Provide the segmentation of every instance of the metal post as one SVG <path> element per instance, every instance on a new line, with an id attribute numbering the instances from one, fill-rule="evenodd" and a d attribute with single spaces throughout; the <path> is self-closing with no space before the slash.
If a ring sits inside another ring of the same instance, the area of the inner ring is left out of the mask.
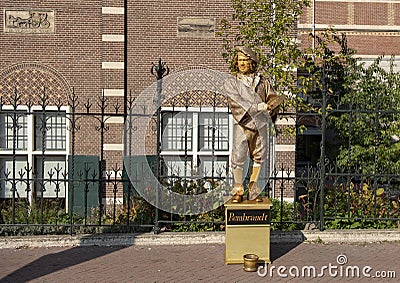
<path id="1" fill-rule="evenodd" d="M 157 78 L 157 104 L 156 119 L 157 135 L 156 154 L 157 158 L 156 175 L 158 181 L 157 186 L 160 186 L 161 163 L 161 159 L 160 155 L 161 151 L 161 107 L 162 79 L 165 76 L 169 74 L 169 69 L 164 62 L 163 64 L 160 57 L 157 67 L 153 62 L 150 73 Z M 159 203 L 159 196 L 157 193 L 156 198 L 155 223 L 154 229 L 153 230 L 157 235 L 160 231 L 159 222 L 158 223 L 159 213 L 158 209 Z"/>
<path id="2" fill-rule="evenodd" d="M 98 104 L 101 110 L 101 115 L 99 120 L 100 124 L 99 130 L 100 132 L 100 153 L 99 174 L 98 178 L 99 176 L 100 183 L 98 195 L 99 207 L 100 211 L 99 212 L 99 225 L 102 225 L 102 218 L 104 210 L 102 199 L 103 194 L 106 190 L 106 182 L 104 174 L 106 169 L 106 166 L 104 158 L 104 145 L 105 133 L 109 128 L 109 127 L 105 125 L 105 110 L 107 107 L 107 98 L 106 98 L 104 93 L 104 89 L 103 88 L 102 95 L 100 102 L 102 104 Z"/>
<path id="3" fill-rule="evenodd" d="M 124 0 L 124 122 L 125 120 L 127 115 L 128 87 L 128 13 L 127 0 Z"/>
<path id="4" fill-rule="evenodd" d="M 326 62 L 324 62 L 322 68 L 322 76 L 321 80 L 322 86 L 322 124 L 322 134 L 320 146 L 320 167 L 321 165 L 320 172 L 320 227 L 319 227 L 321 231 L 324 230 L 324 197 L 325 175 L 325 153 L 326 131 L 326 116 L 327 100 L 326 77 Z"/>
<path id="5" fill-rule="evenodd" d="M 72 93 L 69 98 L 69 105 L 71 109 L 70 124 L 71 122 L 71 153 L 70 157 L 71 157 L 70 161 L 69 161 L 71 165 L 70 172 L 68 172 L 69 176 L 69 184 L 68 189 L 70 193 L 69 213 L 70 229 L 70 234 L 73 235 L 74 225 L 73 219 L 74 197 L 74 189 L 75 181 L 74 183 L 75 175 L 75 142 L 77 126 L 76 123 L 76 115 L 75 111 L 78 104 L 76 95 L 75 94 L 74 89 L 72 89 Z"/>

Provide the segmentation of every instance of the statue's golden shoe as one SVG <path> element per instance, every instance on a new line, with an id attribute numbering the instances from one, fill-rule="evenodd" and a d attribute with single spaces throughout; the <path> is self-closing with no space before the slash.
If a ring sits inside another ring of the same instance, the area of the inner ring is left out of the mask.
<path id="1" fill-rule="evenodd" d="M 263 202 L 263 200 L 260 195 L 261 191 L 258 187 L 251 187 L 253 188 L 249 189 L 248 200 L 255 200 L 257 202 Z"/>
<path id="2" fill-rule="evenodd" d="M 232 198 L 232 203 L 241 203 L 243 199 L 243 195 L 235 194 Z"/>
<path id="3" fill-rule="evenodd" d="M 233 195 L 232 199 L 232 203 L 241 203 L 243 199 L 244 189 L 242 185 L 240 184 L 235 184 L 231 192 L 232 196 Z"/>

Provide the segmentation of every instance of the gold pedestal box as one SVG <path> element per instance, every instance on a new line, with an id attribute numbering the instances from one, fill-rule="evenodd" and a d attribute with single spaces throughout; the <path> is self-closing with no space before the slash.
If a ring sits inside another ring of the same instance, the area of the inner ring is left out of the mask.
<path id="1" fill-rule="evenodd" d="M 225 264 L 244 264 L 243 256 L 246 254 L 253 254 L 258 255 L 260 261 L 270 263 L 270 208 L 272 205 L 271 201 L 267 198 L 263 198 L 263 202 L 259 202 L 246 200 L 240 203 L 232 203 L 230 199 L 225 205 L 225 258 Z"/>

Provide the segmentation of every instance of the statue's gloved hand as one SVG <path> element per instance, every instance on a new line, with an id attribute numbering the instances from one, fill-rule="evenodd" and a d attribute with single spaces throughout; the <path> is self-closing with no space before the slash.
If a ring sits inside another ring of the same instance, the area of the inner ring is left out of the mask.
<path id="1" fill-rule="evenodd" d="M 268 111 L 269 114 L 273 122 L 275 122 L 277 118 L 279 110 L 279 107 L 272 108 L 273 105 L 266 103 L 261 103 L 257 104 L 257 110 L 260 111 Z"/>
<path id="2" fill-rule="evenodd" d="M 271 110 L 268 104 L 263 102 L 258 104 L 257 105 L 257 110 L 260 111 L 269 111 Z"/>

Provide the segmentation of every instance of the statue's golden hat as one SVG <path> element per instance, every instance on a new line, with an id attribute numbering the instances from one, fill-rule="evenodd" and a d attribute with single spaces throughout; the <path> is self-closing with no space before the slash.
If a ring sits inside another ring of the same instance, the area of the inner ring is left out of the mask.
<path id="1" fill-rule="evenodd" d="M 236 46 L 235 49 L 238 52 L 240 52 L 244 54 L 250 58 L 252 60 L 258 64 L 260 61 L 256 55 L 253 50 L 246 46 Z"/>

